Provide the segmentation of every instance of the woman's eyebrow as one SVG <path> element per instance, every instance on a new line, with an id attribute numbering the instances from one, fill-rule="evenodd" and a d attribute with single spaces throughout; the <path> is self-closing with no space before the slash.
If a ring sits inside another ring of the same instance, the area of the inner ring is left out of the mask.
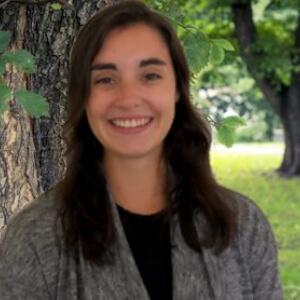
<path id="1" fill-rule="evenodd" d="M 140 64 L 138 65 L 141 67 L 145 67 L 151 65 L 157 65 L 162 66 L 167 64 L 166 62 L 161 59 L 153 57 L 151 58 L 141 60 Z"/>
<path id="2" fill-rule="evenodd" d="M 117 70 L 117 66 L 115 64 L 111 63 L 96 63 L 91 66 L 91 71 L 96 70 Z"/>

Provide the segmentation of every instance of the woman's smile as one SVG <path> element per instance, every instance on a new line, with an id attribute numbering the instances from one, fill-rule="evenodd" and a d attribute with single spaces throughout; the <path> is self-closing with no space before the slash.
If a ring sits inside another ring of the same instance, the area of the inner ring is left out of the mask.
<path id="1" fill-rule="evenodd" d="M 141 127 L 146 125 L 151 122 L 152 118 L 148 117 L 130 118 L 126 117 L 128 118 L 123 118 L 113 119 L 109 121 L 114 125 L 118 127 L 126 128 L 130 128 Z"/>
<path id="2" fill-rule="evenodd" d="M 116 118 L 108 121 L 110 122 L 110 123 L 116 131 L 122 134 L 136 134 L 141 133 L 148 128 L 151 124 L 154 118 L 150 117 L 135 117 L 127 118 L 129 117 L 125 118 Z"/>

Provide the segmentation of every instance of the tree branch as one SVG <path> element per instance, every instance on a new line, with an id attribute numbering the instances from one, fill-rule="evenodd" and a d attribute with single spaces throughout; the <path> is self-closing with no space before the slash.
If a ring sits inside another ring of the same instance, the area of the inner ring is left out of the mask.
<path id="1" fill-rule="evenodd" d="M 28 4 L 44 4 L 50 1 L 48 0 L 7 0 L 1 3 L 0 4 L 0 9 L 3 5 L 4 6 L 11 2 L 17 3 Z"/>
<path id="2" fill-rule="evenodd" d="M 45 0 L 6 0 L 2 2 L 0 2 L 0 8 L 1 8 L 5 6 L 10 3 L 14 3 L 29 4 L 40 5 L 49 3 L 53 2 L 54 3 L 56 2 L 61 4 L 66 7 L 73 7 L 66 1 L 68 0 L 58 0 L 54 2 L 53 1 Z"/>
<path id="3" fill-rule="evenodd" d="M 5 0 L 0 3 L 0 8 L 1 8 L 7 5 L 11 0 Z"/>
<path id="4" fill-rule="evenodd" d="M 281 98 L 279 93 L 275 89 L 271 82 L 271 78 L 266 76 L 258 76 L 256 70 L 258 58 L 263 54 L 256 52 L 253 49 L 255 44 L 257 40 L 257 34 L 255 25 L 253 20 L 253 16 L 251 4 L 251 0 L 233 0 L 231 5 L 231 9 L 233 14 L 233 19 L 235 26 L 236 33 L 239 45 L 241 55 L 246 64 L 249 71 L 256 81 L 257 85 L 271 104 L 275 111 L 279 114 L 280 110 L 280 106 Z"/>

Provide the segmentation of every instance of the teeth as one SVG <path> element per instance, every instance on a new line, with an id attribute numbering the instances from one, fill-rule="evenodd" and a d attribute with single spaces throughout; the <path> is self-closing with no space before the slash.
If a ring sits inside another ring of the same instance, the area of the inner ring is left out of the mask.
<path id="1" fill-rule="evenodd" d="M 143 126 L 150 122 L 150 118 L 139 118 L 141 119 L 136 119 L 124 120 L 116 119 L 112 120 L 112 123 L 117 126 L 119 127 L 128 128 L 132 128 L 136 127 Z"/>

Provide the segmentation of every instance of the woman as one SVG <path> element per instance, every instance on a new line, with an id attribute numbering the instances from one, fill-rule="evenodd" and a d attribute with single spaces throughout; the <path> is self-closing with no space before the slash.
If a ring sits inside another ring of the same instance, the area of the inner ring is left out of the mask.
<path id="1" fill-rule="evenodd" d="M 61 183 L 11 220 L 2 241 L 0 261 L 1 299 L 228 299 L 282 299 L 277 270 L 276 247 L 272 232 L 264 216 L 251 201 L 218 185 L 213 177 L 209 161 L 210 131 L 206 123 L 191 105 L 189 91 L 189 71 L 180 43 L 167 20 L 138 1 L 127 1 L 96 14 L 81 30 L 72 49 L 68 104 L 68 119 L 64 128 L 68 149 L 68 166 L 65 178 Z"/>

